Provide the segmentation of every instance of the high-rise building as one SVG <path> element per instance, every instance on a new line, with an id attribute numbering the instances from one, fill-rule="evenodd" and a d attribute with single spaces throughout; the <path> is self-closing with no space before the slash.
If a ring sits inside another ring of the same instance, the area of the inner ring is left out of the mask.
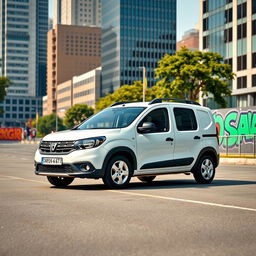
<path id="1" fill-rule="evenodd" d="M 204 51 L 211 51 L 220 53 L 224 58 L 225 62 L 232 66 L 233 71 L 236 75 L 235 79 L 231 82 L 232 90 L 232 96 L 228 100 L 228 107 L 241 107 L 256 106 L 256 0 L 200 0 L 200 49 Z M 202 102 L 208 106 L 214 108 L 218 107 L 210 97 Z"/>
<path id="2" fill-rule="evenodd" d="M 154 78 L 154 70 L 157 66 L 158 61 L 163 57 L 165 53 L 174 54 L 176 47 L 176 0 L 160 0 L 156 1 L 140 0 L 102 0 L 102 94 L 104 95 L 115 90 L 125 84 L 131 84 L 136 80 L 142 80 L 142 71 L 141 67 L 146 67 L 148 87 L 153 85 L 157 82 Z"/>
<path id="3" fill-rule="evenodd" d="M 59 24 L 73 25 L 88 26 L 95 26 L 100 27 L 101 25 L 101 0 L 54 0 L 54 19 L 53 21 L 54 25 Z"/>
<path id="4" fill-rule="evenodd" d="M 56 99 L 58 96 L 56 92 L 58 85 L 69 80 L 74 76 L 77 76 L 101 66 L 101 28 L 96 27 L 78 26 L 56 24 L 53 29 L 48 32 L 48 41 L 47 64 L 47 105 L 48 109 L 47 114 L 49 114 L 56 111 Z"/>
<path id="5" fill-rule="evenodd" d="M 48 20 L 48 0 L 2 0 L 0 3 L 0 47 L 1 69 L 2 75 L 9 77 L 12 83 L 8 90 L 5 101 L 1 103 L 4 114 L 0 115 L 0 122 L 2 126 L 22 126 L 28 118 L 34 118 L 37 112 L 41 113 L 41 96 L 45 94 L 46 90 L 46 51 Z"/>
<path id="6" fill-rule="evenodd" d="M 191 29 L 191 30 L 186 31 L 182 37 L 182 39 L 181 40 L 177 42 L 177 51 L 180 50 L 183 46 L 189 49 L 190 50 L 194 51 L 199 50 L 199 30 L 195 29 Z"/>

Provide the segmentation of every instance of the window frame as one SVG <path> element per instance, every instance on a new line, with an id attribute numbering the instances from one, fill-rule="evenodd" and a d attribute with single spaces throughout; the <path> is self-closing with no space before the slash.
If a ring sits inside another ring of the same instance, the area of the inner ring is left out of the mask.
<path id="1" fill-rule="evenodd" d="M 166 126 L 167 130 L 165 131 L 154 131 L 143 133 L 144 134 L 161 133 L 166 133 L 170 132 L 170 118 L 169 109 L 166 107 L 161 107 L 153 109 L 150 112 L 146 113 L 138 123 L 136 129 L 139 134 L 141 133 L 139 132 L 138 131 L 138 127 L 141 126 L 144 121 L 143 120 L 150 114 L 154 111 L 158 110 L 162 110 L 161 109 L 165 111 L 167 120 L 167 128 Z"/>

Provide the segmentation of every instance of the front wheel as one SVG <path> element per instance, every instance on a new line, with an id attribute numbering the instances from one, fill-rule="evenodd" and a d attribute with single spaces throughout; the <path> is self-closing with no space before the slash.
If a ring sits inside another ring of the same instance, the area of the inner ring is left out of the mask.
<path id="1" fill-rule="evenodd" d="M 215 174 L 215 168 L 213 159 L 209 156 L 205 155 L 207 156 L 203 156 L 199 161 L 195 171 L 193 173 L 195 179 L 197 183 L 204 184 L 209 184 L 213 181 Z"/>
<path id="2" fill-rule="evenodd" d="M 111 188 L 117 188 L 117 189 L 121 188 L 125 188 L 128 184 L 130 180 L 133 173 L 132 166 L 129 160 L 124 156 L 114 156 L 109 162 L 106 169 L 105 175 L 103 179 L 104 184 L 108 187 Z"/>
<path id="3" fill-rule="evenodd" d="M 59 177 L 47 176 L 48 181 L 53 185 L 57 187 L 65 187 L 72 183 L 74 179 L 75 178 L 69 177 Z"/>

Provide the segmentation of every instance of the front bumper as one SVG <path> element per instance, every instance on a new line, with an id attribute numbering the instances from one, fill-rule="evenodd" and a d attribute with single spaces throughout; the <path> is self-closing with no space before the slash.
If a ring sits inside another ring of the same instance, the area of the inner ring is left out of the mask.
<path id="1" fill-rule="evenodd" d="M 68 164 L 64 164 L 59 166 L 53 165 L 43 165 L 40 163 L 35 163 L 35 173 L 36 175 L 49 176 L 68 177 L 85 178 L 89 178 L 96 179 L 104 177 L 104 171 L 100 169 L 95 169 L 95 167 L 89 162 L 77 162 L 79 163 Z"/>

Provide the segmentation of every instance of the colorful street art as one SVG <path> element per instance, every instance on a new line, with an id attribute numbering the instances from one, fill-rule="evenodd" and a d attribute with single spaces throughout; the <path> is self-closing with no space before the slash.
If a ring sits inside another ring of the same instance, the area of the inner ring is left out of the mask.
<path id="1" fill-rule="evenodd" d="M 0 128 L 0 140 L 15 140 L 13 141 L 17 140 L 21 141 L 22 139 L 23 129 L 21 128 Z"/>
<path id="2" fill-rule="evenodd" d="M 254 137 L 249 135 L 256 135 L 256 109 L 222 109 L 213 111 L 213 113 L 217 128 L 219 132 L 220 140 L 220 145 L 224 147 L 229 146 L 227 147 L 231 148 L 238 146 L 242 143 L 245 144 L 249 144 L 254 143 Z M 220 136 L 222 136 L 231 136 L 227 139 Z M 237 136 L 239 135 L 245 135 L 243 136 Z"/>

